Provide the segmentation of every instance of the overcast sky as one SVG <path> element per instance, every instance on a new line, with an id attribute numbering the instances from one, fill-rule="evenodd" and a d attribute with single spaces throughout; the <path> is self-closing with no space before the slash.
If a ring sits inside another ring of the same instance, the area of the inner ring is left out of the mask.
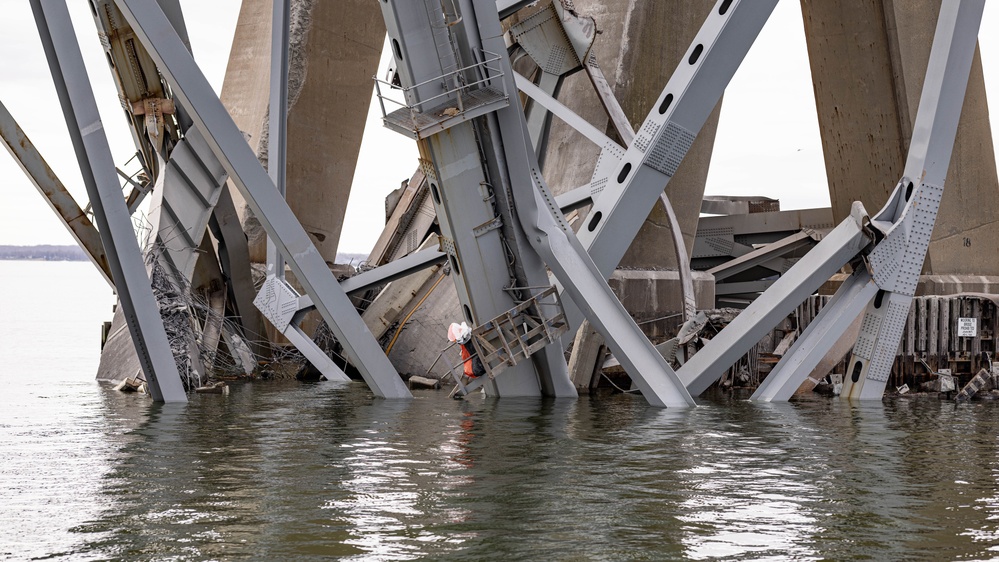
<path id="1" fill-rule="evenodd" d="M 761 195 L 779 198 L 784 209 L 827 206 L 829 201 L 799 4 L 792 0 L 781 1 L 726 92 L 706 190 L 708 194 Z M 0 0 L 4 13 L 0 30 L 0 98 L 81 205 L 88 201 L 30 9 L 26 0 Z M 383 225 L 384 197 L 416 168 L 416 143 L 381 126 L 376 102 L 372 104 L 339 249 L 344 252 L 368 253 Z M 73 244 L 72 239 L 5 150 L 0 150 L 0 245 Z M 216 90 L 220 90 L 239 7 L 240 0 L 180 0 L 185 9 L 194 55 Z M 71 0 L 70 8 L 116 161 L 121 166 L 135 151 L 86 2 Z M 979 34 L 988 92 L 999 92 L 999 38 L 988 32 Z M 996 29 L 999 18 L 998 2 L 989 2 L 981 29 Z"/>

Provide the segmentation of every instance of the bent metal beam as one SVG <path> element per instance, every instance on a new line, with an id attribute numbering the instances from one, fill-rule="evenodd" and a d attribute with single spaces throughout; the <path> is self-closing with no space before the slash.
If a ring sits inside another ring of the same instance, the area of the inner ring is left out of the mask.
<path id="1" fill-rule="evenodd" d="M 336 281 L 320 254 L 257 159 L 190 54 L 186 49 L 155 0 L 116 0 L 117 4 L 151 55 L 194 121 L 205 134 L 206 139 L 274 243 L 278 251 L 282 254 L 351 360 L 375 395 L 384 398 L 412 398 L 410 393 Z"/>

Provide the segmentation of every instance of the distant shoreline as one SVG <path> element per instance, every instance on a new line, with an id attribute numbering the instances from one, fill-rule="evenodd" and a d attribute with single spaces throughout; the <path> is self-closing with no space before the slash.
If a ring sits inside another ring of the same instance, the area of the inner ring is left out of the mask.
<path id="1" fill-rule="evenodd" d="M 0 261 L 85 261 L 89 259 L 82 249 L 74 245 L 42 245 L 28 246 L 0 245 Z M 366 254 L 350 253 L 337 253 L 337 263 L 351 263 L 356 266 L 360 262 L 367 258 Z"/>
<path id="2" fill-rule="evenodd" d="M 77 245 L 47 245 L 25 246 L 10 246 L 0 245 L 0 260 L 13 261 L 88 261 L 86 254 Z"/>

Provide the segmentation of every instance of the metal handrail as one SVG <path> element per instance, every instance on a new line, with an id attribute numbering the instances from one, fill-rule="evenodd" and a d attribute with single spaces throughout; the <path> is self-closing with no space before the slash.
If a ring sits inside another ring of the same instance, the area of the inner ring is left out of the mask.
<path id="1" fill-rule="evenodd" d="M 504 76 L 502 69 L 490 66 L 489 63 L 500 61 L 503 56 L 486 50 L 481 50 L 483 54 L 493 56 L 480 62 L 457 69 L 444 74 L 401 89 L 404 95 L 409 92 L 422 86 L 442 80 L 446 83 L 449 78 L 454 77 L 456 86 L 452 88 L 445 87 L 444 92 L 411 105 L 405 102 L 401 102 L 384 96 L 379 85 L 384 84 L 391 88 L 395 87 L 390 83 L 373 76 L 380 107 L 384 119 L 388 114 L 384 104 L 386 100 L 404 108 L 408 108 L 412 112 L 431 102 L 458 92 L 459 96 L 457 101 L 460 111 L 464 111 L 460 93 L 478 85 L 486 83 Z M 460 74 L 471 69 L 483 69 L 485 75 L 483 79 L 465 84 L 458 84 L 457 79 Z M 504 95 L 506 93 L 506 84 L 503 84 Z"/>
<path id="2" fill-rule="evenodd" d="M 502 58 L 498 55 L 493 58 L 484 60 L 480 63 L 476 63 L 462 68 L 457 69 L 436 77 L 424 81 L 403 89 L 404 92 L 414 89 L 444 78 L 448 76 L 456 74 L 478 67 L 486 67 L 486 63 L 495 62 Z"/>

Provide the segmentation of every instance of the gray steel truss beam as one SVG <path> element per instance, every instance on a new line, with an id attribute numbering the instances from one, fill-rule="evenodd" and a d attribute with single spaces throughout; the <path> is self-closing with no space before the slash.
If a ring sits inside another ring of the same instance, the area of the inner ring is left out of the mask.
<path id="1" fill-rule="evenodd" d="M 538 68 L 537 92 L 545 94 L 548 98 L 536 97 L 533 93 L 522 90 L 532 98 L 525 106 L 528 130 L 540 164 L 544 164 L 552 113 L 558 114 L 572 126 L 581 119 L 552 99 L 559 91 L 564 77 L 580 69 L 586 71 L 609 118 L 626 144 L 635 137 L 631 126 L 601 71 L 591 50 L 596 34 L 596 25 L 593 18 L 579 15 L 565 7 L 561 1 L 546 0 L 547 6 L 514 24 L 508 32 L 509 39 L 534 60 Z M 584 121 L 581 132 L 602 146 L 609 140 L 599 130 L 595 136 Z"/>
<path id="2" fill-rule="evenodd" d="M 273 0 L 272 5 L 270 89 L 268 120 L 269 118 L 267 152 L 268 174 L 282 197 L 286 196 L 287 118 L 288 106 L 288 58 L 289 54 L 288 37 L 290 22 L 290 0 Z M 284 259 L 268 236 L 266 251 L 267 273 L 284 279 L 285 269 Z"/>
<path id="3" fill-rule="evenodd" d="M 719 0 L 695 37 L 687 55 L 674 72 L 632 143 L 623 154 L 608 145 L 600 155 L 609 164 L 598 167 L 591 182 L 592 190 L 599 193 L 583 227 L 578 231 L 579 240 L 592 257 L 604 278 L 609 278 L 640 229 L 642 222 L 635 217 L 646 217 L 669 182 L 696 136 L 776 5 L 776 0 Z M 571 327 L 577 328 L 582 319 L 576 308 L 580 303 L 563 299 Z"/>
<path id="4" fill-rule="evenodd" d="M 442 263 L 447 260 L 447 255 L 436 248 L 430 248 L 416 252 L 394 261 L 346 279 L 340 283 L 341 289 L 349 296 L 409 275 L 423 269 Z"/>
<path id="5" fill-rule="evenodd" d="M 866 216 L 860 203 L 854 203 L 852 216 L 847 218 L 719 333 L 713 338 L 677 372 L 689 392 L 695 396 L 703 392 L 743 355 L 797 306 L 865 247 L 870 242 L 862 227 Z"/>
<path id="6" fill-rule="evenodd" d="M 496 7 L 501 19 L 508 17 L 522 8 L 538 1 L 536 0 L 496 0 Z"/>
<path id="7" fill-rule="evenodd" d="M 715 278 L 716 283 L 758 266 L 761 266 L 774 259 L 783 257 L 791 253 L 814 245 L 815 241 L 810 232 L 801 231 L 778 241 L 764 246 L 708 270 Z"/>
<path id="8" fill-rule="evenodd" d="M 590 123 L 562 104 L 522 75 L 515 73 L 515 82 L 518 89 L 587 138 L 599 146 L 603 146 L 609 143 L 616 143 Z"/>
<path id="9" fill-rule="evenodd" d="M 572 211 L 586 206 L 592 204 L 593 200 L 589 184 L 583 186 L 572 189 L 572 190 L 555 197 L 556 205 L 560 208 L 560 212 L 565 216 Z"/>
<path id="10" fill-rule="evenodd" d="M 761 293 L 773 285 L 774 280 L 763 280 L 759 281 L 752 281 L 725 283 L 718 283 L 715 287 L 715 292 L 716 298 L 725 297 L 739 298 L 739 297 L 756 293 Z"/>
<path id="11" fill-rule="evenodd" d="M 178 372 L 135 235 L 97 107 L 65 2 L 55 1 L 31 0 L 31 5 L 78 159 L 124 314 L 151 395 L 155 401 L 186 402 L 187 396 Z M 173 30 L 167 22 L 164 27 Z"/>
<path id="12" fill-rule="evenodd" d="M 811 322 L 754 393 L 750 400 L 769 402 L 789 399 L 834 347 L 879 290 L 866 269 L 860 268 L 846 280 L 834 296 Z"/>
<path id="13" fill-rule="evenodd" d="M 944 2 L 941 6 L 913 130 L 903 176 L 887 204 L 872 221 L 872 226 L 883 231 L 884 239 L 871 251 L 867 262 L 877 286 L 885 292 L 868 305 L 860 333 L 850 361 L 842 395 L 852 399 L 880 400 L 889 377 L 928 247 L 942 196 L 977 40 L 985 0 L 964 0 L 960 2 Z"/>
<path id="14" fill-rule="evenodd" d="M 116 0 L 117 4 L 171 86 L 175 95 L 190 113 L 190 118 L 202 131 L 215 156 L 220 160 L 251 209 L 286 260 L 336 337 L 375 395 L 384 398 L 411 398 L 410 393 L 336 281 L 323 259 L 266 173 L 162 11 L 154 0 Z"/>
<path id="15" fill-rule="evenodd" d="M 756 244 L 772 242 L 806 228 L 817 229 L 831 229 L 837 225 L 833 221 L 831 208 L 822 208 L 717 216 L 701 217 L 698 226 L 699 231 L 728 230 L 732 235 L 746 239 L 746 243 Z"/>
<path id="16" fill-rule="evenodd" d="M 666 211 L 670 226 L 670 231 L 675 253 L 679 267 L 679 274 L 681 285 L 681 295 L 683 302 L 683 318 L 685 322 L 693 318 L 696 313 L 696 297 L 694 291 L 689 257 L 686 250 L 686 246 L 676 214 L 665 193 L 660 193 L 660 199 Z"/>
<path id="17" fill-rule="evenodd" d="M 539 160 L 542 164 L 547 150 L 553 114 L 538 101 L 530 98 L 530 94 L 525 107 L 525 112 L 532 143 Z M 537 92 L 553 101 L 554 97 L 561 88 L 564 77 L 539 70 L 538 86 L 534 86 Z"/>
<path id="18" fill-rule="evenodd" d="M 0 103 L 0 140 L 19 166 L 46 201 L 107 282 L 114 288 L 111 271 L 99 233 L 84 211 L 65 187 L 2 103 Z"/>
<path id="19" fill-rule="evenodd" d="M 274 275 L 268 275 L 253 303 L 264 317 L 300 351 L 307 360 L 329 380 L 346 381 L 351 380 L 300 327 L 306 311 L 302 304 L 302 298 L 284 278 Z"/>
<path id="20" fill-rule="evenodd" d="M 246 236 L 240 224 L 228 185 L 221 189 L 219 197 L 209 221 L 209 226 L 214 238 L 221 268 L 227 282 L 231 303 L 238 315 L 246 338 L 255 353 L 262 355 L 266 353 L 266 348 L 260 343 L 263 325 L 259 312 L 253 304 L 256 293 L 248 265 L 250 261 Z"/>
<path id="21" fill-rule="evenodd" d="M 587 317 L 604 337 L 612 350 L 650 404 L 657 406 L 693 406 L 694 402 L 673 371 L 644 335 L 606 283 L 605 279 L 563 218 L 541 175 L 523 115 L 519 107 L 510 106 L 497 110 L 490 120 L 495 119 L 504 161 L 500 163 L 507 172 L 519 221 L 531 245 L 574 299 L 582 305 Z M 473 13 L 477 29 L 469 30 L 469 35 L 478 34 L 484 50 L 495 52 L 504 48 L 501 26 L 491 0 L 462 0 L 462 6 L 475 5 L 475 10 L 464 11 L 466 18 Z M 509 87 L 514 87 L 513 73 L 508 56 L 500 60 Z"/>
<path id="22" fill-rule="evenodd" d="M 755 204 L 759 206 L 768 205 L 776 205 L 780 201 L 762 196 L 704 196 L 702 200 L 701 213 L 720 215 L 739 215 L 750 214 L 750 209 L 751 205 Z"/>
<path id="23" fill-rule="evenodd" d="M 594 56 L 588 56 L 583 64 L 585 71 L 589 77 L 596 93 L 610 120 L 625 145 L 630 145 L 634 140 L 635 132 L 624 111 L 614 94 L 612 89 L 599 66 Z"/>
<path id="24" fill-rule="evenodd" d="M 448 255 L 435 248 L 429 248 L 412 254 L 344 280 L 340 284 L 341 289 L 348 295 L 353 295 L 378 286 L 383 285 L 446 261 Z M 309 295 L 300 295 L 299 300 L 299 307 L 298 312 L 305 312 L 315 307 Z"/>

